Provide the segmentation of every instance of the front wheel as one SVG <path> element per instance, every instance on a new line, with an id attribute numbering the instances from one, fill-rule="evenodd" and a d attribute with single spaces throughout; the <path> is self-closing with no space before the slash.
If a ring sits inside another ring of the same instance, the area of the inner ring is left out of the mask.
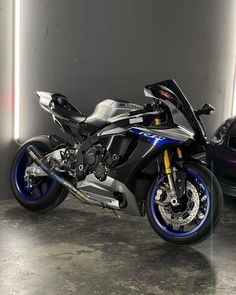
<path id="1" fill-rule="evenodd" d="M 211 173 L 209 169 L 201 164 L 185 163 L 183 172 L 185 173 L 184 180 L 181 180 L 181 185 L 184 186 L 182 195 L 178 197 L 178 205 L 173 206 L 170 202 L 166 203 L 160 201 L 160 196 L 161 192 L 167 193 L 168 187 L 167 176 L 162 176 L 153 186 L 146 199 L 147 216 L 153 228 L 159 236 L 169 242 L 179 245 L 187 245 L 200 242 L 207 238 L 214 230 L 220 218 L 223 204 L 223 195 L 219 184 L 215 176 Z"/>

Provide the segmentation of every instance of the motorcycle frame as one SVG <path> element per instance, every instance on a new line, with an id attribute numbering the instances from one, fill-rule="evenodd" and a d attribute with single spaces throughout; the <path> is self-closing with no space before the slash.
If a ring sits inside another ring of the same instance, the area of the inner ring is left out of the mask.
<path id="1" fill-rule="evenodd" d="M 205 150 L 206 142 L 206 134 L 201 120 L 196 116 L 195 112 L 178 86 L 172 79 L 161 83 L 152 84 L 145 87 L 145 93 L 154 99 L 154 104 L 165 110 L 168 118 L 168 125 L 156 125 L 152 127 L 143 126 L 142 124 L 131 124 L 131 119 L 144 121 L 145 117 L 152 116 L 158 118 L 159 111 L 147 112 L 146 113 L 121 115 L 111 121 L 111 123 L 91 136 L 84 128 L 84 123 L 77 125 L 61 117 L 57 117 L 56 113 L 50 111 L 47 102 L 43 104 L 43 108 L 52 113 L 54 121 L 66 132 L 70 134 L 75 146 L 80 143 L 77 155 L 78 165 L 83 167 L 83 160 L 85 152 L 93 145 L 100 143 L 106 148 L 112 145 L 113 141 L 121 141 L 128 137 L 130 140 L 135 142 L 133 150 L 131 150 L 126 162 L 119 166 L 110 169 L 107 176 L 108 179 L 115 179 L 118 183 L 122 183 L 126 189 L 130 192 L 130 198 L 135 197 L 135 202 L 131 201 L 129 211 L 141 215 L 145 215 L 145 205 L 144 207 L 145 196 L 151 185 L 161 174 L 160 164 L 163 160 L 164 152 L 168 151 L 168 161 L 172 161 L 179 162 L 181 157 L 181 164 L 190 159 L 195 154 Z M 187 118 L 194 132 L 192 132 L 175 124 L 170 110 L 167 104 L 159 99 L 167 100 L 167 96 L 170 102 Z M 72 145 L 57 137 L 51 136 L 47 138 L 57 142 L 56 147 L 54 145 L 54 150 L 63 146 Z M 81 169 L 77 175 L 80 182 L 85 178 Z M 166 160 L 164 160 L 164 169 L 167 169 L 166 164 Z M 144 175 L 147 179 L 142 179 Z"/>

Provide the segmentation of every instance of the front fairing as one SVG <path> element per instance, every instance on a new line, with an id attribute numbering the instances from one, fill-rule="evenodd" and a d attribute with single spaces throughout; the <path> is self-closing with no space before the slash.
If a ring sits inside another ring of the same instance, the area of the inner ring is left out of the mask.
<path id="1" fill-rule="evenodd" d="M 159 99 L 167 101 L 175 106 L 185 117 L 189 123 L 194 132 L 194 138 L 202 144 L 206 146 L 206 134 L 205 129 L 202 122 L 195 112 L 188 100 L 180 88 L 174 80 L 167 80 L 160 82 L 145 86 L 145 95 L 151 97 L 155 99 Z"/>
<path id="2" fill-rule="evenodd" d="M 137 137 L 137 144 L 134 150 L 128 158 L 126 162 L 119 166 L 114 169 L 110 169 L 109 175 L 123 183 L 135 194 L 137 180 L 145 169 L 146 173 L 152 178 L 157 176 L 157 172 L 158 166 L 156 162 L 160 154 L 166 149 L 174 150 L 178 147 L 183 147 L 182 151 L 184 152 L 184 158 L 191 157 L 192 153 L 192 146 L 195 146 L 197 144 L 193 138 L 193 133 L 186 129 L 180 126 L 175 125 L 175 126 L 167 128 L 162 128 L 162 124 L 155 127 L 145 127 L 136 125 L 128 128 L 128 133 L 133 135 L 133 136 Z M 149 171 L 150 165 L 153 166 L 155 171 Z"/>

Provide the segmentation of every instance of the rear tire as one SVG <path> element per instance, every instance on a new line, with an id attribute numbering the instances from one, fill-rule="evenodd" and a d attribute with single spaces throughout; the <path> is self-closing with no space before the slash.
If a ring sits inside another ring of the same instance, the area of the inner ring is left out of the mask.
<path id="1" fill-rule="evenodd" d="M 27 191 L 26 184 L 24 178 L 25 168 L 29 165 L 30 161 L 26 148 L 30 145 L 35 145 L 40 150 L 42 154 L 46 154 L 52 152 L 53 148 L 51 143 L 46 136 L 42 141 L 35 139 L 28 141 L 23 145 L 19 149 L 13 161 L 11 169 L 10 180 L 12 191 L 17 201 L 25 208 L 31 211 L 39 212 L 40 211 L 47 211 L 52 209 L 60 205 L 65 199 L 68 194 L 68 190 L 66 189 L 56 181 L 46 176 L 40 177 L 41 185 L 45 189 L 46 186 L 46 191 L 40 195 L 40 192 L 35 195 Z M 37 186 L 34 188 L 37 190 Z"/>
<path id="2" fill-rule="evenodd" d="M 220 219 L 222 211 L 223 203 L 223 196 L 221 188 L 216 178 L 207 167 L 199 164 L 185 163 L 185 167 L 186 171 L 191 171 L 201 179 L 208 191 L 209 201 L 209 209 L 205 219 L 201 226 L 198 229 L 196 225 L 196 230 L 181 236 L 172 229 L 168 229 L 169 224 L 164 225 L 159 221 L 163 218 L 159 215 L 160 212 L 153 209 L 157 204 L 154 205 L 154 199 L 157 188 L 156 182 L 152 187 L 147 197 L 146 202 L 147 215 L 150 223 L 153 228 L 157 234 L 165 240 L 171 243 L 178 245 L 186 245 L 198 243 L 206 239 L 214 230 L 216 226 Z"/>

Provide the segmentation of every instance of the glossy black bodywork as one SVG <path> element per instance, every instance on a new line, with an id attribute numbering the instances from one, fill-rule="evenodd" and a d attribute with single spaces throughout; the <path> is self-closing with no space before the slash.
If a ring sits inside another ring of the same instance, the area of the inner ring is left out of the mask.
<path id="1" fill-rule="evenodd" d="M 221 185 L 223 192 L 227 195 L 231 196 L 236 197 L 236 117 L 232 117 L 234 118 L 230 118 L 221 124 L 221 125 L 217 130 L 210 143 L 206 151 L 206 159 L 209 166 L 211 166 L 214 173 L 218 179 Z"/>

